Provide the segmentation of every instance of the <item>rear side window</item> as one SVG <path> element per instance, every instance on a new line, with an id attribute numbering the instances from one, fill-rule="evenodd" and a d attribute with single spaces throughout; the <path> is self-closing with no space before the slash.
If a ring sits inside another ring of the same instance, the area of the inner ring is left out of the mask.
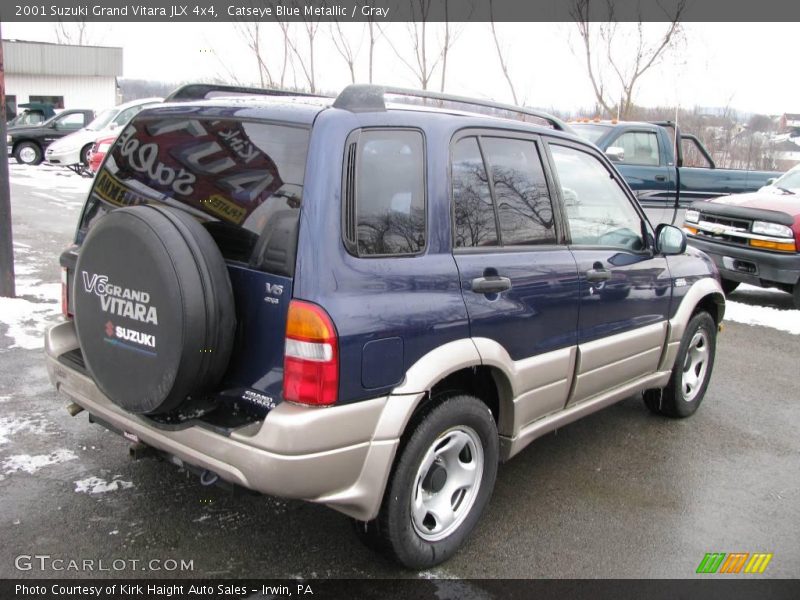
<path id="1" fill-rule="evenodd" d="M 344 200 L 344 234 L 346 245 L 351 253 L 358 256 L 410 255 L 420 253 L 425 248 L 425 181 L 423 136 L 419 131 L 395 129 L 362 130 L 348 146 L 345 165 Z"/>
<path id="2" fill-rule="evenodd" d="M 531 140 L 480 136 L 461 139 L 454 146 L 452 156 L 452 178 L 454 209 L 454 247 L 513 246 L 526 246 L 557 243 L 554 214 L 537 144 Z"/>
<path id="3" fill-rule="evenodd" d="M 498 240 L 495 213 L 488 182 L 488 178 L 478 143 L 475 137 L 461 139 L 454 147 L 452 161 L 452 181 L 454 201 L 454 247 L 497 246 Z"/>
<path id="4" fill-rule="evenodd" d="M 270 240 L 282 239 L 281 244 L 296 245 L 296 232 L 287 231 L 296 227 L 302 196 L 302 188 L 309 136 L 308 129 L 289 125 L 228 119 L 212 119 L 168 116 L 135 118 L 122 132 L 95 180 L 81 225 L 84 234 L 92 221 L 112 208 L 143 203 L 159 203 L 184 210 L 202 221 L 228 260 L 257 262 L 256 251 L 275 252 L 276 248 L 269 248 Z M 294 256 L 295 248 L 278 248 L 279 254 Z"/>

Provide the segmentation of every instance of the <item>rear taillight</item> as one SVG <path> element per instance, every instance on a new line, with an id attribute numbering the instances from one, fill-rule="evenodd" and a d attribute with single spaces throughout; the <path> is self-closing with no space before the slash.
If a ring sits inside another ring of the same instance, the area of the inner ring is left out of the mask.
<path id="1" fill-rule="evenodd" d="M 292 300 L 289 305 L 286 330 L 283 390 L 284 400 L 309 405 L 332 405 L 337 401 L 338 395 L 339 364 L 338 355 L 338 339 L 334 325 L 328 314 L 319 306 L 305 301 Z"/>
<path id="2" fill-rule="evenodd" d="M 68 281 L 68 271 L 66 267 L 62 267 L 61 278 L 61 306 L 62 314 L 67 318 L 72 318 L 73 316 L 69 311 Z"/>

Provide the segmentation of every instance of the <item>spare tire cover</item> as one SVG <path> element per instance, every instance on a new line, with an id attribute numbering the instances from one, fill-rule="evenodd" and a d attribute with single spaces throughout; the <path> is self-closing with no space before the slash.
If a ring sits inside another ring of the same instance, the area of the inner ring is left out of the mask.
<path id="1" fill-rule="evenodd" d="M 182 211 L 148 205 L 116 209 L 98 221 L 85 238 L 77 263 L 73 294 L 76 330 L 87 368 L 100 389 L 111 401 L 128 411 L 143 414 L 165 413 L 203 397 L 218 384 L 228 364 L 235 330 L 235 307 L 230 281 L 224 260 L 209 233 L 193 218 Z"/>

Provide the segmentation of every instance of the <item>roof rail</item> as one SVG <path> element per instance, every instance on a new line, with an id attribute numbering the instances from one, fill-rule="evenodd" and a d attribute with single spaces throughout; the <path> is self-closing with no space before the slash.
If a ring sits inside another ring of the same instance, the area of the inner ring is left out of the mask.
<path id="1" fill-rule="evenodd" d="M 209 99 L 215 96 L 250 96 L 254 95 L 273 96 L 303 96 L 318 97 L 318 95 L 301 92 L 263 88 L 237 86 L 214 84 L 191 83 L 180 86 L 172 92 L 165 98 L 164 102 L 174 102 Z"/>
<path id="2" fill-rule="evenodd" d="M 506 111 L 543 120 L 553 128 L 559 131 L 572 132 L 571 128 L 558 118 L 549 114 L 527 108 L 485 100 L 435 92 L 385 86 L 362 84 L 352 84 L 343 89 L 334 102 L 333 107 L 356 112 L 386 111 L 384 95 L 402 96 L 481 107 L 486 109 Z"/>

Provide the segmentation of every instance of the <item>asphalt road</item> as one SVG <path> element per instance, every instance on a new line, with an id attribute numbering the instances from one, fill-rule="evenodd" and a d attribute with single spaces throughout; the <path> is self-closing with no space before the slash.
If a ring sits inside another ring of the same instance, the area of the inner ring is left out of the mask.
<path id="1" fill-rule="evenodd" d="M 328 577 L 691 578 L 706 552 L 767 552 L 775 554 L 763 577 L 800 577 L 800 395 L 798 388 L 800 337 L 770 328 L 729 323 L 719 338 L 716 367 L 704 404 L 694 418 L 678 421 L 652 416 L 636 396 L 540 439 L 500 469 L 496 489 L 486 514 L 461 553 L 443 566 L 423 573 L 403 571 L 359 545 L 346 518 L 322 506 L 257 496 L 233 496 L 218 488 L 203 488 L 195 477 L 154 459 L 130 460 L 126 441 L 87 422 L 86 412 L 72 419 L 64 409 L 67 401 L 51 390 L 40 349 L 9 348 L 14 342 L 0 318 L 0 577 L 111 576 L 144 577 Z M 86 184 L 73 175 L 48 173 L 45 181 L 33 168 L 12 167 L 12 209 L 26 290 L 58 281 L 57 255 L 72 237 Z M 122 570 L 88 572 L 16 569 L 19 555 L 45 555 L 65 560 L 128 561 Z M 193 561 L 193 571 L 142 571 L 142 565 L 152 560 Z"/>

